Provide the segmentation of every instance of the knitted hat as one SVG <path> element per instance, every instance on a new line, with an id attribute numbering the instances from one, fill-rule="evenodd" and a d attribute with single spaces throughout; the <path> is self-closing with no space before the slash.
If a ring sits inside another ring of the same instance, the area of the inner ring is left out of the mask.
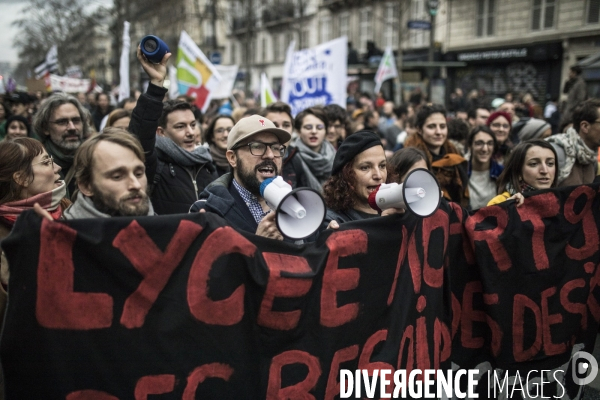
<path id="1" fill-rule="evenodd" d="M 31 127 L 28 121 L 25 117 L 18 115 L 13 115 L 9 117 L 8 117 L 6 121 L 5 128 L 6 131 L 8 131 L 8 128 L 13 121 L 17 121 L 21 122 L 25 125 L 27 132 L 27 136 L 31 138 Z"/>
<path id="2" fill-rule="evenodd" d="M 378 135 L 371 131 L 365 130 L 361 130 L 347 137 L 338 148 L 333 162 L 332 175 L 335 175 L 342 171 L 343 167 L 349 162 L 353 160 L 358 154 L 374 146 L 383 146 Z"/>
<path id="3" fill-rule="evenodd" d="M 511 115 L 503 111 L 496 111 L 489 116 L 485 124 L 489 127 L 495 119 L 502 116 L 503 117 L 508 121 L 509 126 L 509 130 L 512 129 L 512 120 Z"/>
<path id="4" fill-rule="evenodd" d="M 551 128 L 551 125 L 547 122 L 543 120 L 534 118 L 530 118 L 524 125 L 521 129 L 518 134 L 519 139 L 522 141 L 540 138 L 546 130 Z"/>

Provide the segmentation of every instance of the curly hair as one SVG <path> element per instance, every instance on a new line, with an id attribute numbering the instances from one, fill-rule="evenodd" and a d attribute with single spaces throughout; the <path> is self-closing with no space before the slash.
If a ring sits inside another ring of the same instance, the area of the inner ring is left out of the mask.
<path id="1" fill-rule="evenodd" d="M 331 176 L 323 187 L 323 194 L 327 207 L 335 211 L 340 211 L 352 209 L 354 207 L 356 200 L 355 190 L 354 186 L 356 182 L 356 176 L 353 167 L 353 161 L 346 163 L 340 173 Z"/>

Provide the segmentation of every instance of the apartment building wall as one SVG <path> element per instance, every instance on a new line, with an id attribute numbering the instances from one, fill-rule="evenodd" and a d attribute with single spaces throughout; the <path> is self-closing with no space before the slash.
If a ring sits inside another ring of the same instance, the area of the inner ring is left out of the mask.
<path id="1" fill-rule="evenodd" d="M 466 67 L 448 70 L 449 88 L 460 87 L 464 90 L 478 89 L 489 97 L 503 96 L 503 92 L 530 92 L 541 104 L 552 98 L 559 98 L 570 67 L 583 58 L 600 51 L 600 25 L 594 15 L 598 15 L 597 0 L 512 0 L 499 1 L 489 0 L 453 0 L 448 3 L 448 26 L 444 41 L 445 59 L 451 61 L 463 61 L 467 63 Z"/>

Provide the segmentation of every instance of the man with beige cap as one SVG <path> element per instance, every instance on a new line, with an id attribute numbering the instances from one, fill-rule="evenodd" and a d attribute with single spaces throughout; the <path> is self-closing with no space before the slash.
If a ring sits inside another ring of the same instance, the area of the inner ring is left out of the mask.
<path id="1" fill-rule="evenodd" d="M 260 185 L 264 180 L 281 174 L 282 166 L 282 157 L 285 153 L 286 148 L 284 144 L 291 139 L 290 133 L 275 126 L 270 120 L 258 115 L 253 115 L 239 121 L 233 128 L 228 136 L 226 157 L 233 171 L 222 176 L 208 185 L 200 195 L 200 199 L 192 205 L 190 212 L 212 212 L 224 218 L 235 228 L 282 241 L 283 237 L 277 228 L 275 221 L 275 212 L 270 210 L 264 199 L 260 195 Z"/>

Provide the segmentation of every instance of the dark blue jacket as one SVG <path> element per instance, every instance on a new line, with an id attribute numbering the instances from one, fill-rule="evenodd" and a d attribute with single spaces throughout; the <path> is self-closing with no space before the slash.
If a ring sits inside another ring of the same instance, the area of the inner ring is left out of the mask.
<path id="1" fill-rule="evenodd" d="M 190 208 L 189 212 L 198 212 L 203 209 L 216 214 L 225 219 L 234 228 L 255 234 L 258 226 L 246 204 L 235 187 L 232 183 L 233 177 L 232 173 L 226 173 L 208 185 L 202 192 L 198 200 Z"/>

